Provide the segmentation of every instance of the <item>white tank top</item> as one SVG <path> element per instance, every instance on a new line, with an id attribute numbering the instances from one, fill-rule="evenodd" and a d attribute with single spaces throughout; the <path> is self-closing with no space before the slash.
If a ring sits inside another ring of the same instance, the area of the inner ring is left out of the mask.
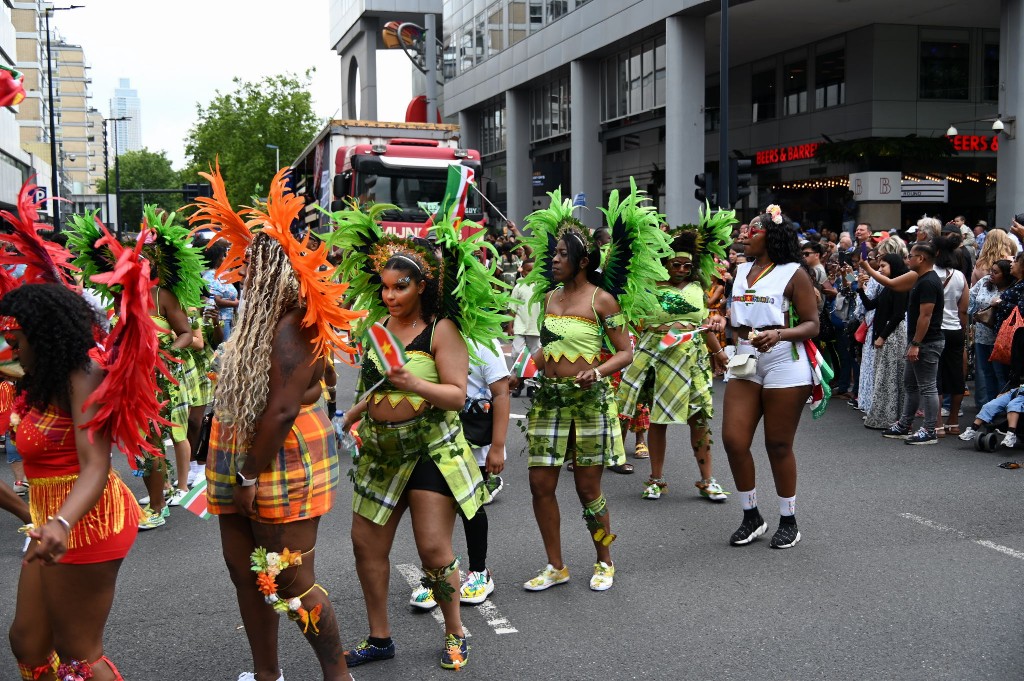
<path id="1" fill-rule="evenodd" d="M 730 320 L 734 327 L 745 326 L 756 328 L 779 326 L 784 327 L 788 326 L 787 314 L 791 302 L 785 297 L 784 292 L 791 279 L 800 266 L 798 262 L 776 265 L 754 282 L 753 286 L 748 286 L 748 275 L 752 267 L 752 261 L 738 265 L 735 277 L 730 305 Z"/>

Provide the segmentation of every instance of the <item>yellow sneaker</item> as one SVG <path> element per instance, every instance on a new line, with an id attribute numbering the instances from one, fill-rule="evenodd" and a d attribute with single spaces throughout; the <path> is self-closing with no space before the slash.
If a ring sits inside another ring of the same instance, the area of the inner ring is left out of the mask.
<path id="1" fill-rule="evenodd" d="M 529 591 L 540 591 L 545 590 L 553 586 L 566 583 L 570 578 L 567 566 L 565 566 L 561 569 L 555 569 L 550 563 L 536 577 L 524 583 L 523 588 Z"/>
<path id="2" fill-rule="evenodd" d="M 614 566 L 601 561 L 594 564 L 594 573 L 590 581 L 590 588 L 595 591 L 602 591 L 610 589 L 613 584 L 615 570 Z"/>

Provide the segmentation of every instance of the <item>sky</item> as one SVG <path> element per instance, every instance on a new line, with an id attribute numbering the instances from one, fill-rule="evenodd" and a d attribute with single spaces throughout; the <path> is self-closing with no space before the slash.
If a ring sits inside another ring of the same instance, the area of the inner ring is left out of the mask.
<path id="1" fill-rule="evenodd" d="M 310 67 L 316 67 L 311 88 L 315 113 L 321 117 L 338 116 L 341 102 L 340 58 L 331 49 L 328 0 L 176 0 L 157 2 L 150 0 L 74 0 L 84 8 L 56 12 L 50 22 L 67 42 L 82 45 L 91 73 L 92 106 L 109 115 L 109 101 L 121 78 L 128 78 L 141 99 L 142 144 L 152 151 L 165 150 L 176 170 L 184 167 L 184 139 L 195 121 L 197 104 L 207 105 L 219 92 L 232 92 L 234 76 L 248 81 L 286 72 L 300 74 Z M 389 89 L 379 88 L 378 112 L 380 120 L 402 120 L 411 94 L 411 67 L 401 51 L 378 52 L 378 81 L 390 83 Z M 72 2 L 56 2 L 56 7 L 68 7 Z"/>

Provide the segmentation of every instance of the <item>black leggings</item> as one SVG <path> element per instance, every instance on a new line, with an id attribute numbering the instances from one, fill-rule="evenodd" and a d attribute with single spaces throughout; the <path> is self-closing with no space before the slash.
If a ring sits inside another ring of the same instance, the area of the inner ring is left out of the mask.
<path id="1" fill-rule="evenodd" d="M 466 537 L 467 549 L 470 571 L 481 572 L 486 571 L 486 560 L 488 544 L 488 519 L 484 508 L 482 505 L 470 520 L 461 514 Z M 485 479 L 489 476 L 481 466 L 481 473 Z"/>

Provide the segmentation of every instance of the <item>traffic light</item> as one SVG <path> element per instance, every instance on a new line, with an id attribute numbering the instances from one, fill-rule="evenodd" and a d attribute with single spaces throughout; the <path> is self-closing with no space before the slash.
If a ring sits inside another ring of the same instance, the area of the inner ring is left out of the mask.
<path id="1" fill-rule="evenodd" d="M 696 187 L 694 194 L 695 199 L 700 203 L 711 202 L 715 193 L 714 188 L 713 175 L 709 172 L 696 174 L 694 180 Z"/>
<path id="2" fill-rule="evenodd" d="M 752 177 L 750 172 L 752 163 L 749 159 L 730 159 L 729 174 L 729 201 L 733 206 L 751 194 L 750 183 Z"/>
<path id="3" fill-rule="evenodd" d="M 208 183 L 186 183 L 182 185 L 182 193 L 185 203 L 193 203 L 197 197 L 203 197 L 212 198 L 212 186 Z"/>

